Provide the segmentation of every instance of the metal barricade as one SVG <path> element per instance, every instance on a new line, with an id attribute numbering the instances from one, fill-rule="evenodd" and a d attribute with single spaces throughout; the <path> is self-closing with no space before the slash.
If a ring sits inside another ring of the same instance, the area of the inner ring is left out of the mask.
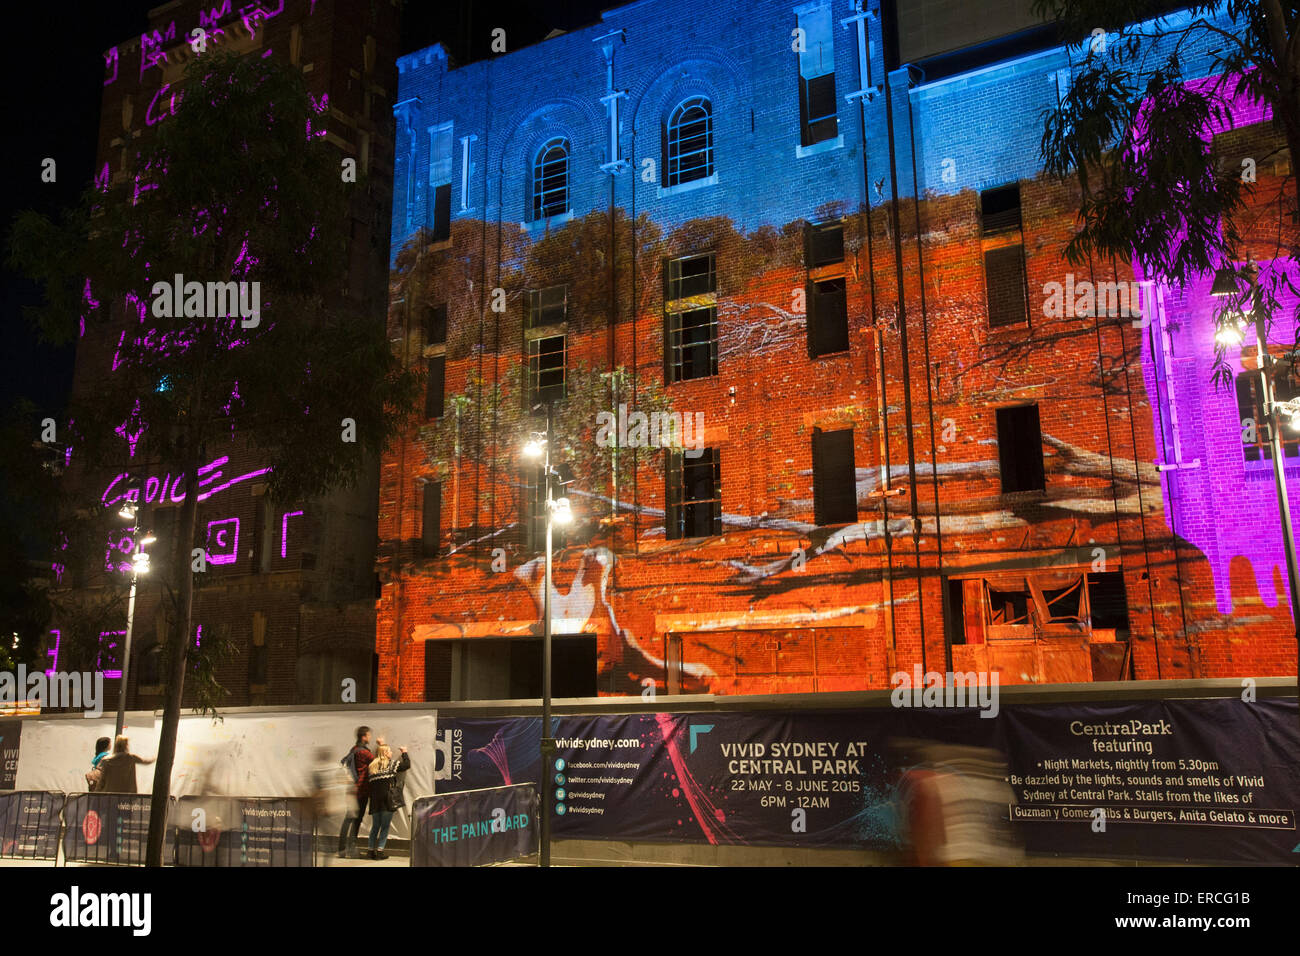
<path id="1" fill-rule="evenodd" d="M 66 795 L 60 791 L 14 791 L 0 793 L 0 858 L 58 860 L 59 840 Z"/>
<path id="2" fill-rule="evenodd" d="M 200 796 L 182 796 L 175 802 L 169 824 L 173 835 L 173 861 L 177 866 L 198 867 L 309 867 L 315 865 L 314 847 L 316 830 L 315 801 L 310 798 Z"/>
<path id="3" fill-rule="evenodd" d="M 144 865 L 146 860 L 150 811 L 152 803 L 151 794 L 101 793 L 76 793 L 68 795 L 63 812 L 64 829 L 62 843 L 65 863 L 79 862 L 124 865 Z"/>

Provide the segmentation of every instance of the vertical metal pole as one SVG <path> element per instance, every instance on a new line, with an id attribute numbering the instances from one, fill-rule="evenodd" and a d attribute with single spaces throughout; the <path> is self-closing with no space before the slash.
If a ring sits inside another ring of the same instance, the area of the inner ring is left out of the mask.
<path id="1" fill-rule="evenodd" d="M 1274 394 L 1269 373 L 1272 362 L 1266 344 L 1257 271 L 1251 273 L 1252 316 L 1256 333 L 1261 395 L 1270 431 L 1270 444 L 1288 578 L 1293 626 L 1293 633 L 1297 640 L 1298 667 L 1300 665 L 1300 575 L 1297 570 L 1296 547 L 1286 484 L 1280 418 L 1274 404 Z"/>
<path id="2" fill-rule="evenodd" d="M 133 540 L 135 546 L 132 558 L 131 584 L 129 592 L 127 622 L 121 664 L 121 680 L 116 720 L 115 738 L 123 734 L 127 694 L 129 683 L 129 671 L 138 575 L 134 554 L 141 551 L 139 543 L 139 518 L 137 509 L 133 530 Z"/>
<path id="3" fill-rule="evenodd" d="M 548 402 L 544 467 L 546 487 L 546 505 L 545 562 L 543 607 L 543 634 L 542 717 L 540 785 L 542 793 L 539 866 L 550 867 L 550 837 L 552 804 L 551 771 L 551 759 L 555 749 L 552 733 L 551 708 L 551 679 L 552 613 L 551 608 L 553 528 L 551 458 L 551 407 Z"/>

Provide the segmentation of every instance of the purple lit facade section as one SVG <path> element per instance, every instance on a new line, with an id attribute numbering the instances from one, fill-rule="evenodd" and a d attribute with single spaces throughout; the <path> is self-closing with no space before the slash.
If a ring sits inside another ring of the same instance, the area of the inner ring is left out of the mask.
<path id="1" fill-rule="evenodd" d="M 1213 382 L 1217 300 L 1210 295 L 1214 276 L 1207 273 L 1181 291 L 1158 282 L 1156 301 L 1143 307 L 1148 326 L 1141 330 L 1143 376 L 1153 411 L 1153 425 L 1161 457 L 1161 485 L 1167 524 L 1171 531 L 1196 546 L 1210 562 L 1218 611 L 1231 615 L 1237 602 L 1258 596 L 1267 607 L 1289 606 L 1282 535 L 1272 463 L 1268 458 L 1248 462 L 1243 454 L 1242 423 L 1235 387 L 1235 377 L 1247 368 L 1244 358 L 1253 366 L 1256 353 L 1253 325 L 1240 348 L 1230 348 L 1225 356 L 1234 373 L 1234 386 L 1226 388 Z M 1287 344 L 1295 340 L 1297 298 L 1283 294 L 1278 313 L 1271 317 L 1270 342 Z M 1269 120 L 1268 110 L 1240 99 L 1230 104 L 1234 129 Z M 1300 458 L 1284 458 L 1291 509 L 1300 512 Z M 1289 268 L 1284 261 L 1259 261 L 1260 273 Z M 1290 284 L 1300 286 L 1300 270 L 1289 269 Z M 1234 564 L 1239 577 L 1247 569 L 1251 578 L 1233 583 Z M 1212 136 L 1226 128 L 1216 123 L 1207 133 Z M 1145 278 L 1135 262 L 1135 277 Z"/>

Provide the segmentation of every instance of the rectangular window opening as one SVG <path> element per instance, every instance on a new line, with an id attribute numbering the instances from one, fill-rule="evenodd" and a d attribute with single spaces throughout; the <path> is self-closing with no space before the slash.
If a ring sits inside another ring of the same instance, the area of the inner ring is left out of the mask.
<path id="1" fill-rule="evenodd" d="M 1036 404 L 996 409 L 1002 494 L 1045 489 L 1045 481 L 1039 411 Z"/>

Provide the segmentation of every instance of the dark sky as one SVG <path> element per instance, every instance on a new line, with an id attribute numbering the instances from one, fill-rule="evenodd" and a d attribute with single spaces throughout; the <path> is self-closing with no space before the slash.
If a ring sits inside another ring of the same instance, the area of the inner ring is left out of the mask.
<path id="1" fill-rule="evenodd" d="M 38 302 L 39 289 L 7 268 L 8 233 L 16 212 L 30 207 L 47 213 L 73 203 L 92 175 L 103 75 L 103 50 L 145 30 L 148 10 L 163 1 L 110 0 L 106 3 L 76 3 L 63 8 L 39 2 L 6 5 L 5 89 L 9 92 L 10 113 L 7 117 L 0 207 L 4 254 L 0 256 L 0 319 L 5 333 L 0 351 L 0 415 L 19 397 L 26 397 L 57 418 L 62 411 L 71 377 L 74 349 L 55 349 L 41 342 L 22 316 L 22 306 Z M 403 15 L 402 53 L 443 42 L 458 62 L 490 56 L 491 29 L 505 27 L 510 49 L 537 42 L 554 28 L 569 30 L 596 21 L 600 10 L 617 4 L 574 0 L 548 3 L 459 0 L 408 0 Z M 57 160 L 57 182 L 41 183 L 41 161 L 48 156 Z"/>

